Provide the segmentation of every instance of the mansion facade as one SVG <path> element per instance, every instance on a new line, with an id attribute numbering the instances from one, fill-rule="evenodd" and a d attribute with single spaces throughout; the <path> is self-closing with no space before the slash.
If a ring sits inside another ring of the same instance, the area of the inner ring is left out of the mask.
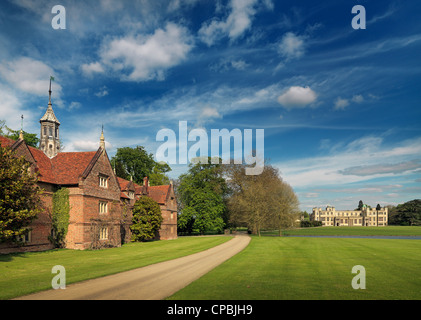
<path id="1" fill-rule="evenodd" d="M 31 172 L 37 173 L 38 185 L 43 191 L 41 198 L 43 210 L 29 227 L 30 231 L 24 240 L 24 246 L 19 246 L 12 244 L 0 244 L 0 253 L 47 250 L 53 248 L 49 240 L 52 230 L 52 223 L 51 216 L 54 191 L 66 187 L 69 191 L 70 216 L 68 231 L 66 238 L 66 248 L 73 249 L 84 249 L 110 247 L 116 247 L 131 240 L 132 209 L 135 203 L 140 197 L 150 197 L 160 205 L 163 220 L 156 238 L 165 240 L 177 238 L 177 205 L 173 185 L 150 186 L 146 176 L 142 185 L 117 177 L 111 165 L 105 146 L 105 139 L 102 131 L 98 150 L 89 152 L 61 152 L 59 136 L 59 129 L 60 123 L 55 116 L 51 102 L 51 82 L 50 85 L 50 97 L 47 111 L 40 121 L 41 127 L 40 143 L 39 148 L 28 146 L 23 139 L 22 131 L 19 139 L 16 141 L 0 136 L 0 146 L 9 147 L 15 152 L 17 157 L 24 157 L 31 165 Z"/>
<path id="2" fill-rule="evenodd" d="M 388 226 L 388 208 L 386 207 L 380 208 L 380 210 L 372 209 L 364 205 L 362 210 L 336 210 L 335 207 L 327 206 L 325 210 L 316 207 L 312 209 L 312 213 L 310 219 L 314 221 L 321 221 L 323 226 Z"/>

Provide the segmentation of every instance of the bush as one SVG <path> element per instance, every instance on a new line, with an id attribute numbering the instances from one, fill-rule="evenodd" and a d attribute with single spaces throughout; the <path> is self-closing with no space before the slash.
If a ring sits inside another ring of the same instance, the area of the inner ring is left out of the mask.
<path id="1" fill-rule="evenodd" d="M 132 233 L 131 240 L 134 241 L 144 241 L 153 239 L 155 237 L 161 226 L 162 220 L 163 220 L 159 204 L 150 198 L 146 197 L 141 197 L 135 204 L 133 210 L 133 216 L 132 221 L 133 223 L 130 227 Z"/>
<path id="2" fill-rule="evenodd" d="M 322 222 L 320 221 L 309 221 L 303 220 L 305 221 L 301 221 L 300 226 L 301 228 L 314 227 L 322 226 Z"/>

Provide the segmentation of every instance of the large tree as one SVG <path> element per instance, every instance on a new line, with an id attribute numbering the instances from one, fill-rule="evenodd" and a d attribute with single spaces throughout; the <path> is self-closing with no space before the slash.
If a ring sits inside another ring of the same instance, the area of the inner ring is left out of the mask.
<path id="1" fill-rule="evenodd" d="M 203 234 L 207 230 L 222 231 L 226 224 L 227 220 L 227 210 L 225 200 L 228 190 L 223 174 L 222 168 L 220 164 L 212 164 L 208 160 L 208 164 L 200 163 L 190 163 L 188 173 L 184 174 L 179 177 L 179 183 L 177 187 L 177 194 L 181 203 L 181 212 L 178 218 L 178 227 L 180 231 L 191 233 L 194 229 Z"/>
<path id="2" fill-rule="evenodd" d="M 265 165 L 263 172 L 259 175 L 247 175 L 245 170 L 247 166 L 241 165 L 233 165 L 228 167 L 227 174 L 229 178 L 229 184 L 232 194 L 228 202 L 228 206 L 230 213 L 231 223 L 238 225 L 246 225 L 252 232 L 260 235 L 261 230 L 267 228 L 275 228 L 280 230 L 286 228 L 291 227 L 298 216 L 298 200 L 292 188 L 280 178 L 278 170 L 269 165 Z"/>
<path id="3" fill-rule="evenodd" d="M 421 225 L 421 199 L 415 199 L 399 205 L 395 208 L 389 212 L 389 224 L 402 225 L 410 225 L 408 226 L 417 225 Z"/>
<path id="4" fill-rule="evenodd" d="M 158 185 L 167 184 L 169 180 L 165 173 L 172 170 L 166 163 L 159 163 L 155 161 L 152 153 L 148 154 L 144 147 L 138 146 L 135 148 L 125 147 L 117 149 L 117 153 L 111 160 L 111 165 L 115 168 L 117 176 L 127 180 L 132 180 L 138 184 L 142 184 L 144 177 L 149 177 L 149 181 L 151 185 Z"/>
<path id="5" fill-rule="evenodd" d="M 20 242 L 20 239 L 28 233 L 30 229 L 28 227 L 41 211 L 40 190 L 37 185 L 37 178 L 31 173 L 30 164 L 23 157 L 17 158 L 14 152 L 8 148 L 4 148 L 0 146 L 0 242 Z"/>

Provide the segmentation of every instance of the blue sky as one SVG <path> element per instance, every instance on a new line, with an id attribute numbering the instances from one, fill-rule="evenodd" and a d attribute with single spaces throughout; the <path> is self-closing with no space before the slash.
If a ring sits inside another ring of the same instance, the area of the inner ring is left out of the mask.
<path id="1" fill-rule="evenodd" d="M 84 151 L 97 149 L 103 124 L 108 153 L 111 157 L 119 147 L 142 145 L 153 155 L 162 143 L 156 141 L 156 133 L 163 127 L 178 131 L 179 121 L 188 121 L 189 129 L 202 128 L 208 132 L 212 129 L 265 129 L 265 156 L 297 193 L 303 210 L 330 204 L 339 209 L 355 209 L 360 199 L 373 206 L 402 203 L 420 197 L 421 191 L 421 21 L 419 17 L 421 3 L 414 1 L 301 1 L 250 0 L 206 1 L 193 0 L 141 1 L 48 1 L 10 0 L 0 3 L 0 117 L 12 128 L 20 129 L 20 115 L 24 115 L 24 131 L 39 133 L 39 121 L 48 105 L 48 78 L 53 74 L 53 108 L 61 123 L 60 134 L 66 151 Z M 354 30 L 351 25 L 353 5 L 363 5 L 366 11 L 366 30 Z M 52 7 L 58 4 L 66 8 L 66 30 L 52 29 Z M 185 165 L 173 165 L 172 179 L 187 170 Z"/>

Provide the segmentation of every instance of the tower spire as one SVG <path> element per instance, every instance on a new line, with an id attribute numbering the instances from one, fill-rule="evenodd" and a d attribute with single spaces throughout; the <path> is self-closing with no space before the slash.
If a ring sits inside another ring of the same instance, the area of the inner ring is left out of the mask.
<path id="1" fill-rule="evenodd" d="M 52 92 L 51 87 L 51 81 L 54 81 L 55 80 L 53 76 L 50 76 L 49 92 L 49 105 L 51 105 L 51 96 Z"/>
<path id="2" fill-rule="evenodd" d="M 100 140 L 100 146 L 104 151 L 105 149 L 105 140 L 103 130 L 103 124 L 102 126 L 102 130 Z"/>
<path id="3" fill-rule="evenodd" d="M 20 140 L 24 140 L 23 131 L 23 121 L 24 117 L 25 116 L 21 115 L 21 129 L 19 134 L 19 138 Z"/>
<path id="4" fill-rule="evenodd" d="M 47 109 L 44 115 L 40 120 L 41 127 L 40 142 L 39 148 L 50 158 L 55 157 L 60 151 L 59 129 L 60 123 L 56 117 L 53 110 L 51 100 L 51 92 L 52 94 L 51 86 L 51 82 L 54 81 L 54 77 L 50 76 L 49 93 L 49 100 Z"/>

